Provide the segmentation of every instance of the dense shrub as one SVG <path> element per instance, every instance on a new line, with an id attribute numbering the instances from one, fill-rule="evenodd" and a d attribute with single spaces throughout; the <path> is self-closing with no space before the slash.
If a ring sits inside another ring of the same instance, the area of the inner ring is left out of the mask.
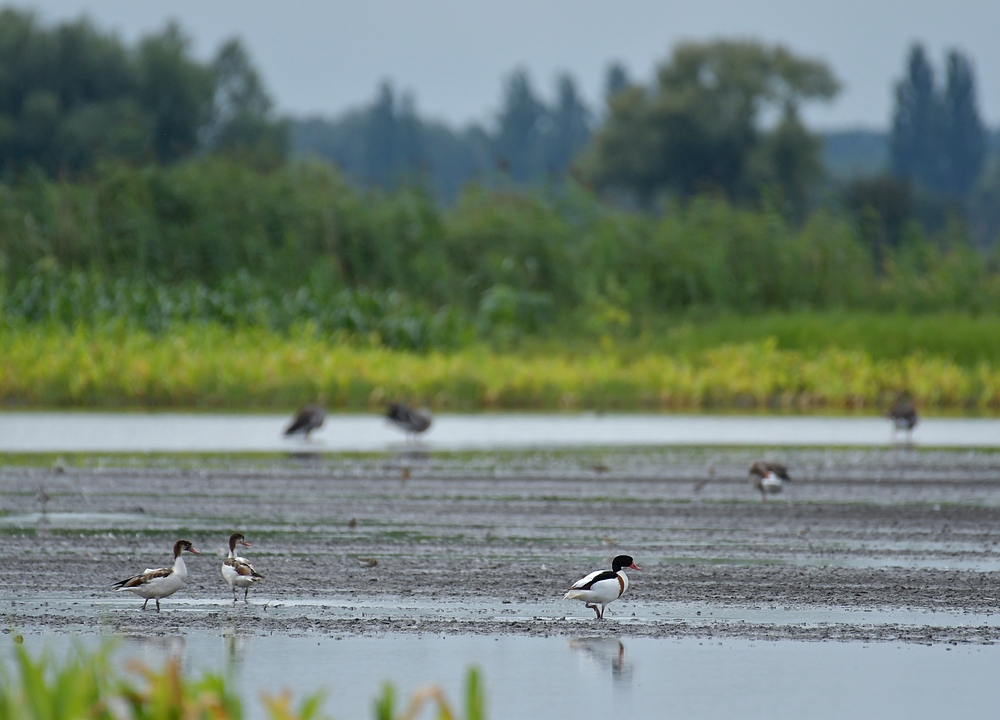
<path id="1" fill-rule="evenodd" d="M 965 241 L 961 227 L 946 227 L 938 237 L 927 237 L 915 226 L 908 226 L 898 247 L 871 247 L 851 216 L 821 210 L 797 225 L 775 211 L 743 209 L 704 195 L 651 216 L 610 209 L 579 188 L 532 192 L 468 190 L 452 209 L 442 210 L 418 187 L 387 194 L 362 192 L 348 186 L 333 169 L 318 163 L 290 164 L 266 173 L 217 157 L 162 168 L 104 164 L 82 181 L 53 181 L 34 174 L 0 187 L 0 296 L 7 322 L 128 320 L 153 331 L 177 321 L 207 320 L 282 330 L 308 320 L 325 332 L 376 333 L 387 343 L 409 348 L 453 345 L 478 334 L 510 340 L 555 327 L 571 333 L 639 332 L 659 317 L 704 310 L 747 314 L 767 311 L 830 310 L 995 312 L 1000 306 L 1000 274 L 988 258 Z"/>

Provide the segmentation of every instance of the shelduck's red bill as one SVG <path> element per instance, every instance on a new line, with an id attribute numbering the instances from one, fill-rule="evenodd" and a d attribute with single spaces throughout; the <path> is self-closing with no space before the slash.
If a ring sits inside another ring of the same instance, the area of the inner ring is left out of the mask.
<path id="1" fill-rule="evenodd" d="M 642 568 L 638 566 L 633 562 L 629 567 L 629 569 L 640 571 L 642 570 Z"/>
<path id="2" fill-rule="evenodd" d="M 240 542 L 240 544 L 246 547 L 251 547 L 251 544 L 245 540 Z"/>
<path id="3" fill-rule="evenodd" d="M 187 551 L 194 554 L 201 554 L 201 553 L 192 547 L 188 548 L 187 547 Z"/>

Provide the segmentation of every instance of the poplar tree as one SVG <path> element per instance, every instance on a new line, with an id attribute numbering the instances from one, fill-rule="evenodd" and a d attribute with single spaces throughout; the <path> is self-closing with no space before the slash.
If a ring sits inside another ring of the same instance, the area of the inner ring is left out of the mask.
<path id="1" fill-rule="evenodd" d="M 946 192 L 959 196 L 966 196 L 981 174 L 986 154 L 986 133 L 977 108 L 974 74 L 971 64 L 965 56 L 957 51 L 952 51 L 947 58 L 947 84 L 943 100 L 945 120 L 942 145 L 946 158 L 946 181 L 943 188 Z"/>
<path id="2" fill-rule="evenodd" d="M 982 171 L 986 153 L 986 135 L 977 105 L 974 74 L 970 62 L 962 53 L 952 50 L 947 57 L 946 82 L 943 92 L 936 86 L 933 70 L 921 45 L 917 44 L 911 49 L 906 77 L 898 83 L 891 141 L 891 159 L 893 174 L 912 181 L 927 190 L 956 197 L 966 197 Z"/>
<path id="3" fill-rule="evenodd" d="M 517 70 L 508 79 L 505 91 L 504 104 L 498 118 L 498 131 L 494 140 L 494 152 L 499 166 L 509 172 L 511 178 L 518 182 L 527 182 L 536 176 L 538 163 L 537 152 L 538 138 L 546 112 L 545 106 L 535 95 L 528 76 L 524 70 Z"/>
<path id="4" fill-rule="evenodd" d="M 907 76 L 896 86 L 896 103 L 891 141 L 891 161 L 893 173 L 898 177 L 908 178 L 928 188 L 936 189 L 942 185 L 944 177 L 941 148 L 941 132 L 943 124 L 943 109 L 935 87 L 933 68 L 928 60 L 923 46 L 917 43 L 911 49 L 907 65 Z"/>
<path id="5" fill-rule="evenodd" d="M 579 95 L 573 78 L 567 74 L 563 74 L 557 81 L 557 102 L 549 113 L 550 121 L 548 131 L 541 139 L 546 157 L 546 172 L 555 175 L 560 175 L 568 169 L 574 157 L 588 141 L 590 136 L 589 111 Z"/>

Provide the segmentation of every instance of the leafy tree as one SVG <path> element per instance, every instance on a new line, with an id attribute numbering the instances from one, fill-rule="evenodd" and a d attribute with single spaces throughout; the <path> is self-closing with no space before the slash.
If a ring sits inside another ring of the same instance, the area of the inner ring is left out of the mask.
<path id="1" fill-rule="evenodd" d="M 86 20 L 60 25 L 51 31 L 40 28 L 33 14 L 6 9 L 0 12 L 0 167 L 7 172 L 17 172 L 32 164 L 51 173 L 76 170 L 91 163 L 97 155 L 110 154 L 141 157 L 146 149 L 146 122 L 135 102 L 136 78 L 125 50 L 114 37 L 101 35 Z"/>
<path id="2" fill-rule="evenodd" d="M 202 130 L 202 142 L 212 150 L 259 162 L 265 165 L 273 165 L 284 158 L 288 149 L 288 123 L 273 120 L 273 103 L 240 40 L 232 39 L 221 47 L 213 63 L 215 91 L 211 120 Z"/>
<path id="3" fill-rule="evenodd" d="M 964 55 L 956 51 L 951 51 L 947 60 L 947 83 L 943 99 L 945 124 L 943 131 L 943 148 L 947 161 L 946 191 L 957 196 L 966 196 L 982 172 L 986 154 L 986 132 L 978 112 L 976 97 L 974 74 L 970 63 Z"/>
<path id="4" fill-rule="evenodd" d="M 214 87 L 212 70 L 189 58 L 189 41 L 175 23 L 170 23 L 163 32 L 147 37 L 141 41 L 138 50 L 139 99 L 143 108 L 150 114 L 152 121 L 152 146 L 156 159 L 163 163 L 174 161 L 196 151 L 199 146 L 199 130 L 211 119 Z"/>
<path id="5" fill-rule="evenodd" d="M 614 62 L 608 67 L 605 79 L 605 98 L 608 103 L 612 98 L 631 84 L 627 70 L 623 64 L 619 62 Z"/>
<path id="6" fill-rule="evenodd" d="M 557 81 L 557 101 L 555 106 L 548 111 L 547 130 L 539 139 L 545 158 L 545 171 L 552 175 L 562 175 L 569 167 L 574 157 L 586 144 L 590 136 L 589 111 L 578 94 L 574 80 L 569 74 L 563 74 Z"/>
<path id="7" fill-rule="evenodd" d="M 546 107 L 535 95 L 528 76 L 524 70 L 516 70 L 509 78 L 506 86 L 503 107 L 498 117 L 498 131 L 494 140 L 494 152 L 499 166 L 507 170 L 514 181 L 527 182 L 537 176 L 539 164 L 537 154 L 538 137 L 542 129 L 542 121 L 546 114 Z"/>
<path id="8" fill-rule="evenodd" d="M 374 102 L 366 108 L 350 111 L 333 120 L 313 118 L 290 125 L 296 153 L 317 155 L 333 160 L 353 181 L 392 189 L 402 178 L 418 174 L 427 180 L 439 200 L 453 201 L 466 183 L 475 178 L 487 185 L 496 180 L 489 171 L 498 167 L 516 184 L 530 184 L 544 177 L 561 178 L 590 137 L 591 113 L 580 96 L 574 79 L 567 74 L 557 77 L 557 98 L 550 107 L 536 96 L 526 72 L 516 70 L 505 83 L 503 105 L 494 134 L 475 124 L 456 130 L 441 123 L 424 121 L 417 115 L 412 95 L 399 97 L 389 81 L 381 84 Z"/>
<path id="9" fill-rule="evenodd" d="M 977 107 L 974 75 L 968 59 L 957 51 L 950 52 L 947 61 L 947 81 L 942 93 L 935 84 L 933 69 L 922 46 L 915 43 L 910 52 L 906 77 L 898 83 L 891 141 L 891 162 L 893 173 L 899 177 L 907 178 L 926 190 L 954 197 L 965 197 L 981 173 L 986 153 L 986 135 Z"/>
<path id="10" fill-rule="evenodd" d="M 884 174 L 877 176 L 856 178 L 845 185 L 841 192 L 841 198 L 844 205 L 854 218 L 857 234 L 872 252 L 876 265 L 880 271 L 884 270 L 885 260 L 890 248 L 898 248 L 903 245 L 905 232 L 909 223 L 914 219 L 914 202 L 912 186 L 909 181 L 899 179 L 891 175 Z"/>
<path id="11" fill-rule="evenodd" d="M 381 84 L 375 101 L 368 112 L 367 123 L 364 134 L 364 148 L 365 174 L 371 182 L 386 184 L 393 172 L 396 161 L 396 147 L 397 139 L 395 94 L 391 84 L 387 81 Z"/>
<path id="12" fill-rule="evenodd" d="M 294 152 L 300 155 L 314 155 L 333 161 L 355 183 L 393 188 L 403 178 L 419 173 L 426 176 L 437 199 L 450 202 L 458 195 L 465 183 L 491 164 L 491 137 L 477 124 L 458 132 L 440 122 L 425 122 L 417 115 L 412 98 L 406 94 L 399 101 L 389 84 L 381 87 L 375 101 L 368 107 L 347 112 L 335 119 L 310 118 L 291 122 L 291 142 Z"/>
<path id="13" fill-rule="evenodd" d="M 416 116 L 413 99 L 408 94 L 397 100 L 392 84 L 387 81 L 381 85 L 376 99 L 363 120 L 363 152 L 364 166 L 361 172 L 368 182 L 391 188 L 402 177 L 420 172 L 423 156 L 420 121 Z"/>
<path id="14" fill-rule="evenodd" d="M 775 129 L 762 138 L 751 160 L 752 176 L 764 186 L 773 189 L 772 201 L 799 220 L 803 220 L 809 203 L 809 192 L 823 176 L 822 149 L 822 140 L 808 131 L 800 121 L 795 108 L 789 108 Z"/>
<path id="15" fill-rule="evenodd" d="M 661 65 L 653 88 L 627 87 L 610 98 L 608 120 L 595 136 L 585 167 L 597 188 L 629 190 L 647 204 L 656 193 L 665 192 L 688 196 L 713 189 L 739 201 L 755 199 L 764 185 L 777 182 L 786 198 L 804 198 L 806 184 L 819 164 L 819 148 L 799 121 L 798 108 L 804 101 L 833 98 L 839 85 L 824 63 L 795 57 L 781 46 L 768 47 L 754 41 L 717 41 L 705 44 L 688 43 L 677 46 L 669 60 Z M 777 129 L 769 132 L 762 127 L 761 116 L 766 110 L 776 111 L 781 119 Z"/>
<path id="16" fill-rule="evenodd" d="M 907 76 L 896 85 L 896 104 L 891 142 L 891 163 L 894 175 L 909 178 L 928 187 L 939 187 L 944 177 L 940 159 L 941 155 L 939 142 L 943 123 L 942 110 L 935 88 L 933 71 L 922 45 L 916 43 L 910 51 Z"/>
<path id="17" fill-rule="evenodd" d="M 264 147 L 275 160 L 284 156 L 285 129 L 270 117 L 271 103 L 243 48 L 234 40 L 222 48 L 214 63 L 206 66 L 191 57 L 189 43 L 175 23 L 141 40 L 137 47 L 128 48 L 116 36 L 99 32 L 86 19 L 45 28 L 32 13 L 0 9 L 0 171 L 14 175 L 34 166 L 53 176 L 89 169 L 101 158 L 122 159 L 135 163 L 175 161 L 205 148 L 228 151 L 244 147 L 244 155 L 260 153 Z"/>
<path id="18" fill-rule="evenodd" d="M 970 212 L 972 228 L 976 239 L 981 246 L 995 246 L 1000 245 L 1000 155 L 995 155 L 981 176 L 971 195 Z"/>

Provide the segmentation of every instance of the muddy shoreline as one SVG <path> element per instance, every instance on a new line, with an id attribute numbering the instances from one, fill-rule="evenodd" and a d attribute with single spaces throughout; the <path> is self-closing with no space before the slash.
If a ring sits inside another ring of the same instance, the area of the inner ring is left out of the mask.
<path id="1" fill-rule="evenodd" d="M 0 556 L 0 604 L 5 626 L 71 632 L 168 633 L 187 628 L 235 629 L 252 634 L 378 635 L 383 633 L 569 635 L 991 643 L 1000 640 L 1000 620 L 985 621 L 1000 605 L 1000 454 L 974 451 L 693 449 L 451 454 L 342 457 L 132 459 L 87 457 L 74 465 L 0 467 L 0 530 L 6 550 Z M 141 601 L 110 592 L 111 582 L 148 567 L 169 564 L 169 546 L 177 536 L 191 539 L 204 555 L 189 559 L 190 580 L 175 598 L 164 600 L 162 614 L 140 612 Z M 627 551 L 645 568 L 607 623 L 592 622 L 580 604 L 560 599 L 569 582 Z M 244 531 L 254 546 L 245 552 L 267 580 L 251 594 L 252 606 L 217 604 L 231 596 L 220 578 L 218 553 L 232 530 Z M 782 495 L 763 504 L 745 482 L 746 466 L 762 455 L 788 462 L 795 480 Z M 801 615 L 832 609 L 880 612 L 880 621 L 801 621 Z M 727 609 L 727 621 L 651 614 L 661 603 L 665 613 L 687 605 Z M 325 597 L 378 606 L 363 617 L 323 605 Z M 918 620 L 893 621 L 893 611 L 917 612 Z M 765 622 L 753 615 L 759 608 L 774 608 Z M 41 514 L 39 488 L 51 498 Z M 358 558 L 375 558 L 379 564 L 364 568 Z M 937 623 L 942 612 L 955 621 Z"/>

